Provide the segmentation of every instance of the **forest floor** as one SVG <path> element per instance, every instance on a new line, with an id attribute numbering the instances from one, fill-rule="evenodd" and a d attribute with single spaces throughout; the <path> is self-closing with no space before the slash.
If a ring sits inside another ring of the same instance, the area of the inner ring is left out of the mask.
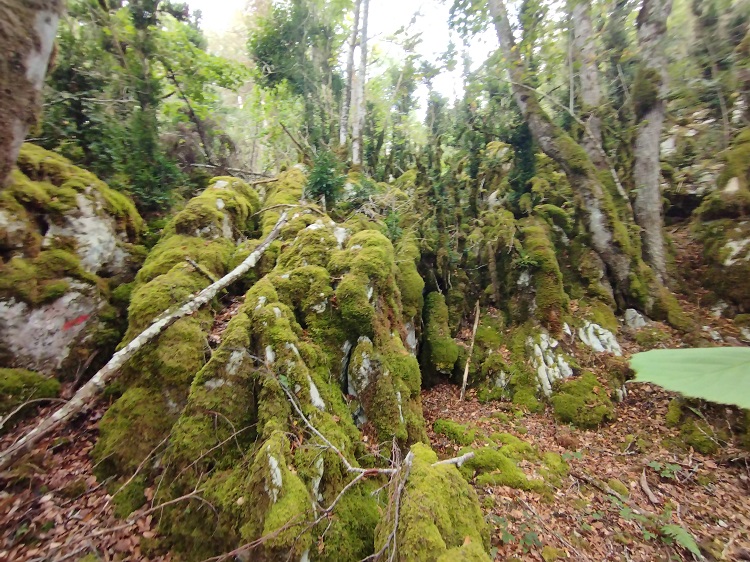
<path id="1" fill-rule="evenodd" d="M 750 560 L 750 462 L 747 452 L 725 447 L 712 457 L 675 447 L 680 429 L 667 427 L 665 417 L 669 402 L 675 395 L 646 384 L 630 384 L 627 398 L 616 407 L 617 420 L 594 431 L 579 430 L 557 423 L 550 408 L 535 414 L 520 411 L 507 402 L 480 403 L 470 390 L 465 401 L 461 401 L 457 386 L 445 384 L 423 391 L 422 402 L 433 448 L 443 457 L 455 456 L 460 447 L 431 430 L 435 419 L 447 419 L 474 427 L 480 447 L 483 435 L 506 432 L 529 444 L 535 453 L 556 452 L 569 464 L 569 472 L 553 485 L 538 493 L 504 486 L 475 486 L 490 528 L 494 560 L 559 560 L 644 562 L 658 560 L 692 560 L 696 558 L 662 532 L 665 526 L 686 531 L 695 538 L 707 560 Z M 96 480 L 89 454 L 96 440 L 98 422 L 108 405 L 102 401 L 94 410 L 43 440 L 20 467 L 0 476 L 0 561 L 75 561 L 92 552 L 98 560 L 169 561 L 169 555 L 157 558 L 141 555 L 141 541 L 156 537 L 159 509 L 149 503 L 125 520 L 116 517 L 107 483 Z M 713 316 L 702 303 L 705 292 L 696 282 L 701 265 L 696 250 L 683 228 L 672 231 L 672 240 L 678 250 L 678 270 L 692 273 L 683 287 L 682 305 L 699 320 L 705 337 L 719 337 L 728 345 L 741 345 L 733 323 Z M 0 438 L 0 449 L 22 436 L 34 422 L 26 420 Z M 216 338 L 239 304 L 236 298 L 216 320 Z M 659 346 L 676 347 L 682 342 L 680 336 L 665 326 L 658 326 L 668 336 Z M 518 465 L 530 479 L 538 475 L 534 460 L 521 460 Z M 626 332 L 620 341 L 626 355 L 641 350 Z M 47 416 L 56 406 L 42 407 L 36 416 Z"/>

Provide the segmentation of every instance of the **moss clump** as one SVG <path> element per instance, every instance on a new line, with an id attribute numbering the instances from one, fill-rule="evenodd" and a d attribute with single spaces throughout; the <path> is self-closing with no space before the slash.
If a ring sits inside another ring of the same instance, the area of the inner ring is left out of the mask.
<path id="1" fill-rule="evenodd" d="M 630 493 L 629 489 L 624 483 L 619 480 L 615 478 L 610 478 L 607 482 L 608 486 L 613 490 L 619 494 L 624 497 L 629 497 Z"/>
<path id="2" fill-rule="evenodd" d="M 665 422 L 668 427 L 677 427 L 682 419 L 682 411 L 683 401 L 678 398 L 673 398 L 669 403 L 667 411 L 665 418 Z"/>
<path id="3" fill-rule="evenodd" d="M 539 320 L 549 325 L 559 323 L 559 318 L 567 307 L 568 299 L 563 287 L 563 277 L 557 259 L 555 248 L 545 227 L 537 222 L 531 222 L 522 226 L 521 230 L 526 261 L 531 265 L 533 283 L 535 290 L 536 315 Z"/>
<path id="4" fill-rule="evenodd" d="M 660 328 L 653 326 L 647 326 L 640 329 L 634 336 L 635 340 L 643 350 L 653 349 L 659 347 L 670 339 L 670 334 Z"/>
<path id="5" fill-rule="evenodd" d="M 23 369 L 16 369 L 0 368 L 0 414 L 6 414 L 28 400 L 58 397 L 61 384 L 55 379 L 48 378 L 41 374 Z"/>
<path id="6" fill-rule="evenodd" d="M 443 295 L 437 292 L 433 292 L 428 294 L 425 300 L 424 315 L 424 323 L 425 327 L 420 361 L 423 371 L 423 377 L 432 383 L 439 374 L 450 374 L 458 358 L 459 352 L 458 346 L 450 336 L 450 330 L 448 326 L 448 309 Z"/>
<path id="7" fill-rule="evenodd" d="M 450 420 L 442 419 L 437 419 L 433 425 L 433 429 L 436 433 L 444 435 L 458 445 L 469 445 L 474 442 L 476 435 L 476 430 L 472 429 L 462 424 Z"/>
<path id="8" fill-rule="evenodd" d="M 555 562 L 559 560 L 563 560 L 568 558 L 567 554 L 564 550 L 547 545 L 543 547 L 541 554 L 542 558 L 544 562 Z"/>
<path id="9" fill-rule="evenodd" d="M 563 382 L 556 393 L 552 396 L 551 400 L 555 414 L 561 421 L 583 428 L 595 428 L 605 422 L 614 420 L 615 416 L 613 404 L 607 393 L 606 387 L 602 385 L 592 373 L 588 372 L 578 378 Z"/>
<path id="10" fill-rule="evenodd" d="M 410 449 L 414 455 L 411 470 L 403 492 L 396 541 L 398 547 L 396 560 L 400 562 L 435 562 L 440 559 L 445 560 L 446 553 L 452 549 L 467 549 L 458 556 L 467 556 L 477 549 L 465 543 L 472 543 L 486 549 L 489 544 L 489 534 L 480 509 L 478 499 L 473 489 L 467 484 L 454 465 L 431 465 L 439 459 L 427 445 L 416 444 Z M 389 512 L 380 521 L 376 530 L 375 550 L 379 549 L 385 542 L 393 527 L 393 513 Z M 488 561 L 489 557 L 477 554 L 468 560 Z"/>
<path id="11" fill-rule="evenodd" d="M 473 542 L 469 542 L 457 547 L 455 547 L 448 550 L 438 558 L 436 562 L 489 562 L 490 558 L 482 546 L 478 543 Z"/>
<path id="12" fill-rule="evenodd" d="M 503 486 L 530 491 L 541 491 L 546 487 L 542 480 L 530 480 L 516 464 L 516 459 L 504 448 L 498 449 L 487 447 L 476 449 L 462 449 L 461 454 L 473 451 L 476 455 L 464 463 L 460 469 L 461 474 L 469 481 L 474 480 L 481 486 Z"/>
<path id="13" fill-rule="evenodd" d="M 661 75 L 658 70 L 646 67 L 642 64 L 637 68 L 632 95 L 634 102 L 634 107 L 637 119 L 640 119 L 653 108 L 659 98 L 659 91 L 662 82 Z"/>
<path id="14" fill-rule="evenodd" d="M 397 256 L 398 272 L 396 278 L 401 295 L 403 314 L 406 319 L 412 319 L 422 312 L 424 302 L 423 293 L 425 285 L 424 281 L 417 270 L 417 264 L 421 254 L 413 232 L 403 236 L 397 249 Z"/>
<path id="15" fill-rule="evenodd" d="M 719 432 L 704 420 L 689 420 L 681 426 L 680 434 L 682 439 L 685 444 L 701 454 L 709 455 L 715 453 L 719 450 L 721 442 L 726 442 L 726 436 L 723 432 Z"/>

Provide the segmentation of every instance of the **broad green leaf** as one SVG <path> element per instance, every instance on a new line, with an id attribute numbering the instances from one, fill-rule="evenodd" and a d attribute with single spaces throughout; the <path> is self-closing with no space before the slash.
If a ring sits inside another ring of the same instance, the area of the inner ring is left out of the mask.
<path id="1" fill-rule="evenodd" d="M 738 347 L 714 348 L 655 350 L 635 354 L 631 359 L 631 366 L 636 373 L 635 381 L 653 383 L 669 390 L 679 392 L 687 396 L 724 404 L 729 404 L 750 409 L 750 348 Z"/>

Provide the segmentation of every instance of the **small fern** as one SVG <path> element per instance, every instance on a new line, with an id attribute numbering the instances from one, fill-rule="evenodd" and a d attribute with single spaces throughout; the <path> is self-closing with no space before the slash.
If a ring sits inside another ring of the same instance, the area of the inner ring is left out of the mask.
<path id="1" fill-rule="evenodd" d="M 695 555 L 698 559 L 703 560 L 703 557 L 697 544 L 693 536 L 682 526 L 673 524 L 663 525 L 661 529 L 662 536 L 669 539 L 681 547 Z"/>

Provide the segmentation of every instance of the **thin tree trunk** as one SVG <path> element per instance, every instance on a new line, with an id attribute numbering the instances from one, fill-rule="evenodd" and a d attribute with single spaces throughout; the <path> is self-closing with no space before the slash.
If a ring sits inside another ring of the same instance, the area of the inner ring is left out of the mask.
<path id="1" fill-rule="evenodd" d="M 364 147 L 363 137 L 365 121 L 366 99 L 365 95 L 367 60 L 367 43 L 369 0 L 362 0 L 362 23 L 360 45 L 360 67 L 357 85 L 358 91 L 356 97 L 356 103 L 353 122 L 352 161 L 355 165 L 361 165 L 363 161 Z"/>
<path id="2" fill-rule="evenodd" d="M 465 392 L 468 380 L 468 376 L 470 368 L 473 351 L 475 343 L 476 333 L 478 328 L 480 317 L 480 304 L 478 299 L 475 308 L 475 316 L 472 333 L 472 337 L 467 359 L 463 375 L 462 386 L 460 396 L 460 400 L 463 400 L 465 396 Z"/>
<path id="3" fill-rule="evenodd" d="M 636 108 L 637 128 L 634 150 L 635 161 L 633 174 L 636 190 L 635 200 L 633 205 L 636 223 L 641 227 L 644 259 L 662 280 L 666 280 L 666 263 L 660 183 L 660 142 L 666 107 L 666 58 L 664 50 L 668 17 L 671 10 L 672 0 L 645 0 L 637 18 L 640 53 L 641 60 L 636 81 L 639 91 L 634 92 Z M 655 91 L 656 95 L 644 95 L 645 91 Z"/>
<path id="4" fill-rule="evenodd" d="M 597 64 L 597 54 L 591 17 L 591 5 L 589 0 L 575 0 L 572 10 L 572 15 L 574 31 L 574 46 L 580 66 L 579 71 L 582 108 L 583 118 L 591 134 L 583 134 L 581 143 L 594 164 L 601 169 L 605 169 L 607 165 L 603 158 L 602 151 L 602 144 L 601 121 L 596 112 L 602 103 L 602 95 Z"/>
<path id="5" fill-rule="evenodd" d="M 565 172 L 570 184 L 576 188 L 581 200 L 591 240 L 592 247 L 606 265 L 612 278 L 616 295 L 625 303 L 633 302 L 630 292 L 632 258 L 623 248 L 624 240 L 618 240 L 613 222 L 617 220 L 604 202 L 605 196 L 604 188 L 593 164 L 585 151 L 568 135 L 553 123 L 541 107 L 534 91 L 526 86 L 525 66 L 516 47 L 506 9 L 503 0 L 488 0 L 489 9 L 492 16 L 501 48 L 506 60 L 514 97 L 533 135 L 543 152 L 557 162 Z"/>
<path id="6" fill-rule="evenodd" d="M 361 0 L 355 0 L 354 23 L 350 40 L 346 71 L 347 81 L 344 95 L 342 101 L 340 118 L 339 139 L 340 146 L 346 146 L 348 141 L 349 125 L 349 116 L 352 99 L 352 94 L 354 67 L 354 60 L 359 28 L 360 12 Z"/>
<path id="7" fill-rule="evenodd" d="M 22 456 L 31 450 L 36 443 L 55 429 L 91 407 L 95 399 L 104 389 L 107 383 L 116 376 L 127 361 L 131 358 L 143 347 L 155 339 L 163 331 L 179 319 L 194 313 L 213 299 L 220 291 L 233 283 L 254 267 L 267 248 L 278 236 L 287 219 L 287 213 L 284 211 L 266 239 L 236 268 L 219 280 L 207 287 L 173 312 L 166 311 L 145 330 L 119 351 L 83 386 L 79 389 L 70 401 L 41 422 L 21 439 L 0 453 L 0 471 L 7 469 Z"/>
<path id="8" fill-rule="evenodd" d="M 44 81 L 53 51 L 59 17 L 63 10 L 63 0 L 0 0 L 0 187 L 5 186 L 29 129 L 36 123 L 41 106 Z"/>

